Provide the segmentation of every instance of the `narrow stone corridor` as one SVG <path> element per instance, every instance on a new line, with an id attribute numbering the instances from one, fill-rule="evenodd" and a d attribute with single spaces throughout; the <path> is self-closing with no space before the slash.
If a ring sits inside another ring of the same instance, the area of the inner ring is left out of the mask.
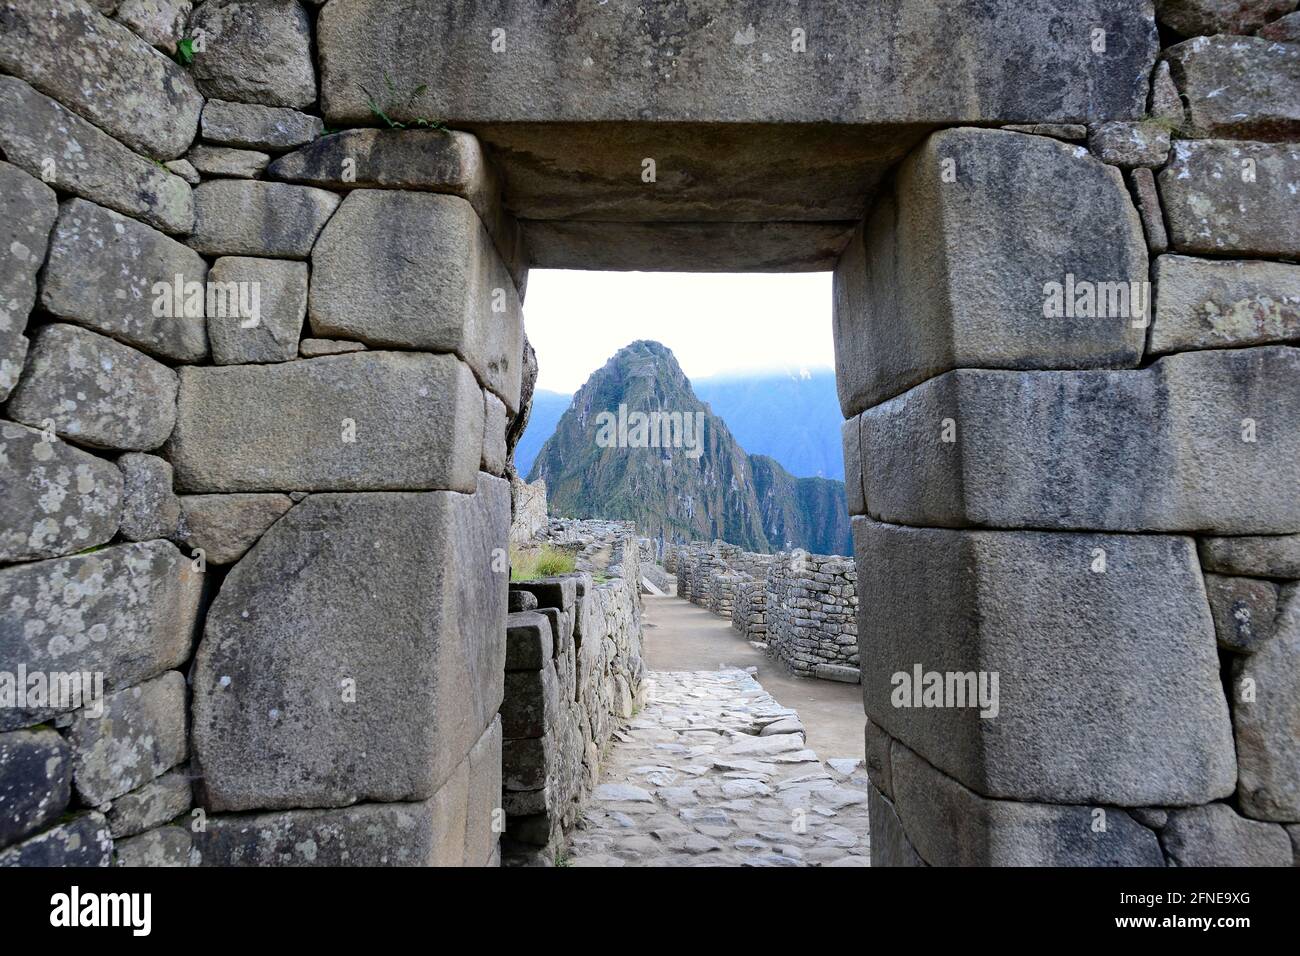
<path id="1" fill-rule="evenodd" d="M 745 669 L 724 666 L 713 670 L 654 670 L 646 674 L 646 706 L 616 735 L 597 786 L 570 841 L 567 861 L 573 866 L 869 866 L 866 774 L 857 757 L 822 760 L 806 743 L 806 730 L 796 710 L 782 705 Z M 646 656 L 652 665 L 663 666 L 665 655 L 656 652 L 656 639 L 671 640 L 676 651 L 669 658 L 715 654 L 723 664 L 736 659 L 747 644 L 703 623 L 711 616 L 675 598 L 647 600 Z M 847 721 L 861 724 L 860 707 L 842 696 L 836 703 Z M 674 618 L 673 634 L 660 634 L 656 619 Z M 678 603 L 703 616 L 698 623 L 680 607 Z"/>

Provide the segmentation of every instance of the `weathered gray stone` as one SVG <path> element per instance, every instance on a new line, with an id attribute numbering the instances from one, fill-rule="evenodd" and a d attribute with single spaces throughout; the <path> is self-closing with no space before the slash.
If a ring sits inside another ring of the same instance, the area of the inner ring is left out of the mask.
<path id="1" fill-rule="evenodd" d="M 213 180 L 195 188 L 196 223 L 194 233 L 187 242 L 198 251 L 212 255 L 266 256 L 296 259 L 306 259 L 322 229 L 340 202 L 339 197 L 324 190 L 280 183 L 238 180 Z"/>
<path id="2" fill-rule="evenodd" d="M 511 582 L 511 587 L 532 593 L 536 598 L 540 609 L 553 608 L 563 610 L 573 609 L 578 600 L 578 575 L 541 578 L 533 580 Z"/>
<path id="3" fill-rule="evenodd" d="M 492 865 L 491 860 L 498 851 L 500 821 L 502 802 L 502 737 L 501 722 L 498 716 L 492 723 L 472 749 L 468 758 L 468 794 L 464 865 L 471 866 Z"/>
<path id="4" fill-rule="evenodd" d="M 873 573 L 859 577 L 858 632 L 866 713 L 881 729 L 981 795 L 1022 800 L 1136 806 L 1202 802 L 1230 795 L 1237 773 L 1228 710 L 1220 678 L 1214 631 L 1192 542 L 1189 538 L 1065 533 L 961 531 L 883 525 L 861 516 L 853 519 L 856 560 Z M 966 685 L 950 686 L 948 706 L 918 706 L 917 672 L 984 675 L 984 699 L 971 705 Z M 893 789 L 909 834 L 916 838 L 905 814 L 910 801 L 900 789 L 897 747 L 893 750 Z M 940 863 L 918 841 L 917 848 L 930 863 Z M 1094 571 L 1104 553 L 1106 571 Z"/>
<path id="5" fill-rule="evenodd" d="M 879 520 L 918 526 L 982 526 L 1139 531 L 1205 531 L 1224 534 L 1276 534 L 1300 531 L 1300 433 L 1290 425 L 1300 416 L 1300 348 L 1266 346 L 1250 349 L 1188 352 L 1164 357 L 1146 369 L 1129 371 L 1018 372 L 958 370 L 931 380 L 861 415 L 864 485 L 869 514 Z"/>
<path id="6" fill-rule="evenodd" d="M 440 840 L 446 839 L 447 821 L 439 813 L 436 799 L 414 803 L 372 803 L 336 809 L 308 809 L 274 813 L 211 815 L 204 831 L 193 835 L 194 849 L 202 866 L 432 866 Z"/>
<path id="7" fill-rule="evenodd" d="M 185 157 L 199 172 L 210 177 L 242 178 L 249 179 L 256 178 L 265 170 L 271 159 L 269 154 L 254 150 L 240 149 L 222 146 L 195 145 Z"/>
<path id="8" fill-rule="evenodd" d="M 180 501 L 173 491 L 174 477 L 172 465 L 160 457 L 139 453 L 126 453 L 118 458 L 117 462 L 123 480 L 121 529 L 123 536 L 132 541 L 142 541 L 161 538 L 175 538 L 179 530 L 181 512 Z"/>
<path id="9" fill-rule="evenodd" d="M 169 822 L 186 813 L 192 806 L 191 786 L 185 769 L 180 768 L 169 771 L 138 788 L 115 799 L 107 813 L 111 833 L 114 838 L 129 837 Z"/>
<path id="10" fill-rule="evenodd" d="M 845 421 L 842 426 L 842 442 L 846 493 L 848 514 L 853 515 L 863 514 L 867 509 L 863 490 L 859 427 L 860 419 L 856 416 Z"/>
<path id="11" fill-rule="evenodd" d="M 25 663 L 28 672 L 101 674 L 109 690 L 131 685 L 182 664 L 189 658 L 202 586 L 200 576 L 170 542 L 151 542 L 110 546 L 89 554 L 0 568 L 0 660 Z M 0 731 L 29 725 L 70 707 L 0 710 Z"/>
<path id="12" fill-rule="evenodd" d="M 61 735 L 50 729 L 34 729 L 0 734 L 0 847 L 4 847 L 37 830 L 60 815 L 67 806 L 70 799 L 71 763 L 69 747 Z"/>
<path id="13" fill-rule="evenodd" d="M 148 451 L 161 445 L 171 432 L 176 416 L 177 377 L 172 370 L 137 351 L 104 336 L 67 324 L 45 325 L 35 336 L 24 375 L 8 402 L 8 412 L 15 420 L 40 428 L 49 420 L 59 436 L 93 447 Z"/>
<path id="14" fill-rule="evenodd" d="M 893 796 L 892 774 L 890 764 L 890 754 L 891 738 L 868 718 L 865 722 L 864 742 L 865 764 L 871 782 L 885 797 L 892 800 Z"/>
<path id="15" fill-rule="evenodd" d="M 50 232 L 58 212 L 57 197 L 53 190 L 13 165 L 0 161 L 0 236 L 0 246 L 7 252 L 0 260 L 0 401 L 6 399 L 21 374 L 28 345 L 23 333 L 36 297 L 37 275 L 45 259 Z"/>
<path id="16" fill-rule="evenodd" d="M 511 588 L 509 594 L 508 609 L 511 614 L 527 611 L 533 611 L 537 609 L 538 603 L 535 595 L 530 592 Z M 538 659 L 543 660 L 549 658 L 550 654 Z M 508 650 L 508 661 L 510 655 Z"/>
<path id="17" fill-rule="evenodd" d="M 182 158 L 168 161 L 164 165 L 167 169 L 191 185 L 198 185 L 202 178 L 198 172 L 188 160 Z"/>
<path id="18" fill-rule="evenodd" d="M 539 738 L 504 739 L 502 747 L 503 787 L 507 793 L 514 791 L 541 791 L 546 785 L 550 768 L 556 764 L 556 735 L 548 734 Z"/>
<path id="19" fill-rule="evenodd" d="M 1088 131 L 1087 126 L 1080 124 L 1010 124 L 1000 128 L 1008 131 L 1034 135 L 1046 136 L 1069 142 L 1079 142 L 1087 139 Z"/>
<path id="20" fill-rule="evenodd" d="M 5 29 L 0 35 L 0 69 L 23 79 L 133 149 L 159 160 L 173 159 L 184 152 L 195 134 L 203 99 L 186 71 L 156 51 L 125 27 L 104 17 L 80 0 L 6 0 Z"/>
<path id="21" fill-rule="evenodd" d="M 209 268 L 201 256 L 183 244 L 146 225 L 89 202 L 75 198 L 61 205 L 42 282 L 41 305 L 51 314 L 104 334 L 155 356 L 183 362 L 202 362 L 208 354 L 202 287 L 188 284 L 206 282 Z"/>
<path id="22" fill-rule="evenodd" d="M 1145 167 L 1138 167 L 1128 171 L 1129 181 L 1147 241 L 1147 247 L 1150 254 L 1159 255 L 1168 249 L 1168 238 L 1159 199 L 1159 195 L 1153 172 Z"/>
<path id="23" fill-rule="evenodd" d="M 1088 147 L 1102 162 L 1127 168 L 1138 167 L 1157 167 L 1165 164 L 1170 146 L 1170 130 L 1168 126 L 1158 122 L 1146 121 L 1140 122 L 1114 121 L 1095 125 L 1089 130 Z"/>
<path id="24" fill-rule="evenodd" d="M 837 382 L 843 412 L 849 417 L 947 369 L 969 366 L 992 368 L 1125 367 L 1139 364 L 1145 335 L 1129 313 L 1133 303 L 1101 317 L 1074 317 L 1050 312 L 1049 283 L 1061 294 L 1072 279 L 1124 286 L 1147 279 L 1147 259 L 1142 227 L 1118 170 L 1100 163 L 1081 148 L 1046 138 L 996 130 L 956 129 L 935 133 L 904 163 L 891 190 L 880 197 L 864 228 L 857 231 L 836 268 L 834 312 Z"/>
<path id="25" fill-rule="evenodd" d="M 209 278 L 212 283 L 246 283 L 245 289 L 256 290 L 256 316 L 245 315 L 243 309 L 227 309 L 225 315 L 211 315 L 208 319 L 208 333 L 215 365 L 285 362 L 296 357 L 307 306 L 309 269 L 307 263 L 246 257 L 222 257 L 213 264 Z M 232 294 L 227 301 L 235 301 Z"/>
<path id="26" fill-rule="evenodd" d="M 504 698 L 501 710 L 502 732 L 506 739 L 541 737 L 555 726 L 560 717 L 560 704 L 559 685 L 553 662 L 548 661 L 538 671 L 509 670 L 505 676 Z"/>
<path id="27" fill-rule="evenodd" d="M 1204 579 L 1219 645 L 1226 650 L 1242 653 L 1251 653 L 1272 636 L 1277 608 L 1277 589 L 1272 583 L 1245 577 L 1231 577 L 1215 574 L 1205 574 Z"/>
<path id="28" fill-rule="evenodd" d="M 182 368 L 177 427 L 168 447 L 180 490 L 190 492 L 450 489 L 467 492 L 473 491 L 482 447 L 483 395 L 469 367 L 452 356 L 385 352 L 365 352 L 262 366 L 186 367 Z"/>
<path id="29" fill-rule="evenodd" d="M 489 391 L 484 390 L 485 411 L 484 418 L 484 437 L 481 464 L 481 469 L 492 474 L 500 476 L 504 473 L 507 461 L 506 443 L 507 411 L 502 401 Z"/>
<path id="30" fill-rule="evenodd" d="M 1156 836 L 1121 809 L 1104 808 L 1105 829 L 1098 827 L 1095 805 L 1055 805 L 1016 800 L 990 800 L 979 796 L 896 742 L 891 753 L 896 800 L 893 804 L 908 838 L 922 858 L 933 866 L 1164 866 L 1164 860 Z"/>
<path id="31" fill-rule="evenodd" d="M 1245 815 L 1260 819 L 1293 822 L 1300 820 L 1300 748 L 1296 747 L 1295 729 L 1300 723 L 1300 584 L 1290 584 L 1281 589 L 1273 635 L 1262 642 L 1252 654 L 1234 660 L 1232 678 L 1232 707 L 1239 767 L 1238 804 Z"/>
<path id="32" fill-rule="evenodd" d="M 1151 119 L 1167 124 L 1171 129 L 1180 129 L 1185 121 L 1185 110 L 1177 86 L 1172 78 L 1168 61 L 1160 60 L 1152 74 L 1151 92 L 1148 104 L 1148 113 Z"/>
<path id="33" fill-rule="evenodd" d="M 1257 35 L 1273 41 L 1296 44 L 1300 42 L 1300 12 L 1293 12 L 1268 24 L 1257 31 Z"/>
<path id="34" fill-rule="evenodd" d="M 1150 346 L 1152 352 L 1158 353 L 1207 348 L 1221 348 L 1300 340 L 1300 266 L 1262 261 L 1210 260 L 1168 254 L 1155 261 L 1157 295 Z"/>
<path id="35" fill-rule="evenodd" d="M 34 429 L 0 419 L 0 561 L 7 562 L 54 557 L 103 544 L 117 533 L 123 500 L 123 481 L 112 464 Z"/>
<path id="36" fill-rule="evenodd" d="M 402 494 L 312 495 L 281 519 L 230 573 L 210 610 L 193 671 L 193 740 L 209 809 L 342 805 L 360 800 L 429 798 L 445 783 L 492 722 L 503 697 L 507 576 L 492 571 L 492 551 L 505 545 L 509 522 L 508 485 L 502 480 L 480 475 L 474 496 L 443 492 Z M 329 594 L 328 624 L 322 624 L 320 596 Z"/>
<path id="37" fill-rule="evenodd" d="M 550 622 L 545 616 L 530 610 L 510 613 L 507 625 L 506 671 L 535 671 L 545 667 L 555 654 Z M 510 595 L 525 594 L 533 598 L 534 608 L 537 600 L 529 591 L 512 590 Z"/>
<path id="38" fill-rule="evenodd" d="M 926 865 L 908 839 L 892 802 L 872 785 L 868 790 L 871 861 L 871 866 L 888 867 L 917 867 Z"/>
<path id="39" fill-rule="evenodd" d="M 170 55 L 176 53 L 177 45 L 184 35 L 187 21 L 193 7 L 192 0 L 123 0 L 116 12 L 116 19 L 156 48 Z"/>
<path id="40" fill-rule="evenodd" d="M 371 345 L 456 352 L 504 402 L 512 414 L 518 410 L 522 356 L 522 317 L 520 301 L 510 276 L 473 208 L 458 196 L 373 190 L 351 192 L 323 232 L 312 254 L 310 321 L 314 334 L 358 339 Z"/>
<path id="41" fill-rule="evenodd" d="M 1162 841 L 1170 865 L 1184 867 L 1209 866 L 1291 866 L 1292 850 L 1286 831 L 1279 825 L 1248 820 L 1238 815 L 1227 804 L 1215 803 L 1210 805 L 1170 811 L 1168 823 L 1162 831 Z"/>
<path id="42" fill-rule="evenodd" d="M 1300 579 L 1300 534 L 1273 536 L 1215 537 L 1200 538 L 1198 542 L 1199 554 L 1204 570 L 1236 575 Z"/>
<path id="43" fill-rule="evenodd" d="M 190 31 L 204 33 L 206 50 L 196 53 L 191 70 L 202 92 L 209 97 L 284 107 L 306 107 L 316 100 L 316 84 L 311 52 L 312 22 L 304 6 L 295 0 L 207 0 L 191 16 Z"/>
<path id="44" fill-rule="evenodd" d="M 0 149 L 11 162 L 54 186 L 137 218 L 169 233 L 189 233 L 194 221 L 194 208 L 190 186 L 172 172 L 141 156 L 56 102 L 14 77 L 0 76 Z"/>
<path id="45" fill-rule="evenodd" d="M 285 514 L 294 503 L 288 496 L 277 494 L 215 494 L 211 495 L 187 495 L 180 498 L 182 513 L 182 536 L 188 549 L 203 549 L 207 562 L 218 565 L 235 563 L 248 551 L 273 523 Z"/>
<path id="46" fill-rule="evenodd" d="M 1171 163 L 1157 176 L 1172 247 L 1180 252 L 1290 257 L 1300 245 L 1300 216 L 1296 215 L 1295 183 L 1300 180 L 1300 145 L 1211 140 L 1178 140 L 1174 145 Z"/>
<path id="47" fill-rule="evenodd" d="M 1157 15 L 1160 21 L 1183 36 L 1192 36 L 1214 34 L 1243 34 L 1252 32 L 1265 23 L 1294 9 L 1297 0 L 1156 0 Z"/>
<path id="48" fill-rule="evenodd" d="M 335 126 L 373 121 L 367 90 L 398 121 L 430 116 L 450 123 L 563 121 L 906 122 L 981 120 L 1066 122 L 1137 115 L 1145 104 L 1146 80 L 1158 43 L 1149 6 L 1108 4 L 1089 0 L 1072 5 L 1070 15 L 1080 23 L 1105 23 L 1108 55 L 1099 58 L 1084 41 L 1059 28 L 1060 5 L 1042 0 L 997 0 L 976 8 L 940 7 L 922 0 L 883 5 L 867 1 L 818 6 L 796 25 L 806 31 L 808 54 L 792 53 L 792 23 L 784 11 L 760 2 L 702 4 L 687 21 L 638 14 L 630 8 L 572 2 L 519 8 L 505 25 L 504 50 L 493 50 L 493 29 L 504 25 L 495 9 L 411 5 L 396 15 L 380 0 L 336 0 L 323 9 L 317 27 L 323 111 Z M 1008 61 L 1040 83 L 1006 82 L 1000 67 Z M 453 35 L 484 39 L 447 45 L 427 42 L 426 38 Z M 397 93 L 389 98 L 385 76 L 391 78 Z M 957 56 L 962 67 L 941 70 Z"/>
<path id="49" fill-rule="evenodd" d="M 1300 47 L 1256 37 L 1216 36 L 1198 38 L 1173 46 L 1166 53 L 1172 74 L 1188 104 L 1182 133 L 1190 138 L 1248 139 L 1265 141 L 1294 140 L 1300 133 Z"/>
<path id="50" fill-rule="evenodd" d="M 190 865 L 192 843 L 191 830 L 182 826 L 169 826 L 159 828 L 125 839 L 114 841 L 113 865 L 120 867 L 186 867 Z"/>
<path id="51" fill-rule="evenodd" d="M 104 867 L 109 866 L 113 845 L 105 819 L 101 813 L 90 812 L 82 814 L 0 852 L 0 868 L 13 867 Z"/>
<path id="52" fill-rule="evenodd" d="M 345 354 L 351 352 L 364 351 L 368 348 L 362 343 L 346 340 L 315 338 L 302 338 L 299 344 L 300 355 L 304 358 L 313 358 L 331 355 Z"/>
<path id="53" fill-rule="evenodd" d="M 93 708 L 76 711 L 69 733 L 69 740 L 73 749 L 74 784 L 83 802 L 90 805 L 103 804 L 154 779 L 187 757 L 185 678 L 177 671 L 169 671 L 158 677 L 108 695 Z"/>
<path id="54" fill-rule="evenodd" d="M 214 143 L 260 150 L 280 151 L 313 141 L 323 133 L 323 123 L 320 118 L 291 109 L 210 99 L 205 105 L 201 120 L 201 132 L 203 139 Z"/>

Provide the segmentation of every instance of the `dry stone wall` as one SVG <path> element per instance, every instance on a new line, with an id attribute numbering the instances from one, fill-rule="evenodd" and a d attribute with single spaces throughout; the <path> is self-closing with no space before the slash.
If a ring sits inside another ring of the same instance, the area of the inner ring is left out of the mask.
<path id="1" fill-rule="evenodd" d="M 511 517 L 504 435 L 519 406 L 523 342 L 519 302 L 527 270 L 495 176 L 474 137 L 460 132 L 362 130 L 323 140 L 313 42 L 316 7 L 291 0 L 92 4 L 76 0 L 8 0 L 0 10 L 0 246 L 0 705 L 0 865 L 494 864 L 498 858 L 508 578 L 501 566 Z M 208 44 L 187 69 L 165 56 L 199 30 Z"/>
<path id="2" fill-rule="evenodd" d="M 575 574 L 512 583 L 507 630 L 505 693 L 501 709 L 504 735 L 503 764 L 504 864 L 518 866 L 551 865 L 560 858 L 584 800 L 598 781 L 603 754 L 619 722 L 630 720 L 640 703 L 642 674 L 639 545 L 631 523 L 553 519 L 539 539 L 577 552 Z"/>

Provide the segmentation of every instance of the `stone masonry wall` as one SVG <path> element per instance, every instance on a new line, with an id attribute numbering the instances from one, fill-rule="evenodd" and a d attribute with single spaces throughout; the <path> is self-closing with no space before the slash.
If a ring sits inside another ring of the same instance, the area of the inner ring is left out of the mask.
<path id="1" fill-rule="evenodd" d="M 500 568 L 510 520 L 504 432 L 519 408 L 525 261 L 515 224 L 498 204 L 499 184 L 475 137 L 457 131 L 349 129 L 323 137 L 313 39 L 317 7 L 290 0 L 88 4 L 79 0 L 5 0 L 0 18 L 0 544 L 0 865 L 494 864 L 498 854 L 507 575 Z M 207 44 L 187 69 L 165 55 L 201 31 Z M 87 696 L 40 691 L 85 674 Z"/>
<path id="2" fill-rule="evenodd" d="M 504 733 L 503 766 L 505 826 L 503 858 L 507 865 L 552 865 L 563 853 L 567 832 L 575 823 L 581 804 L 598 779 L 602 755 L 618 723 L 630 719 L 640 702 L 642 677 L 639 548 L 631 523 L 552 519 L 542 539 L 577 551 L 575 574 L 512 583 L 507 630 L 505 693 L 501 711 Z"/>
<path id="3" fill-rule="evenodd" d="M 950 129 L 934 133 L 908 157 L 841 258 L 834 277 L 837 368 L 859 584 L 859 640 L 866 711 L 873 859 L 876 865 L 1290 865 L 1300 844 L 1300 754 L 1295 735 L 1300 697 L 1300 359 L 1300 34 L 1288 4 L 1156 4 L 1172 41 L 1152 69 L 1144 116 L 1088 125 Z M 993 709 L 948 691 L 950 676 L 1000 680 Z"/>

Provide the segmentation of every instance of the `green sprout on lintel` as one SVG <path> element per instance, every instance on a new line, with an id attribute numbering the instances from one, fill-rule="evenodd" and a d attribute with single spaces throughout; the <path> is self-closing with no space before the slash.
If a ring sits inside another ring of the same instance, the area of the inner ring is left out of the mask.
<path id="1" fill-rule="evenodd" d="M 389 96 L 386 109 L 380 106 L 374 95 L 364 85 L 361 89 L 365 93 L 368 107 L 374 115 L 380 119 L 391 129 L 424 128 L 448 133 L 448 127 L 442 122 L 418 117 L 406 123 L 392 119 L 388 113 L 394 109 L 395 102 L 409 113 L 413 108 L 417 100 L 427 92 L 429 84 L 422 84 L 414 88 L 402 103 L 398 90 L 386 72 L 384 78 Z"/>

